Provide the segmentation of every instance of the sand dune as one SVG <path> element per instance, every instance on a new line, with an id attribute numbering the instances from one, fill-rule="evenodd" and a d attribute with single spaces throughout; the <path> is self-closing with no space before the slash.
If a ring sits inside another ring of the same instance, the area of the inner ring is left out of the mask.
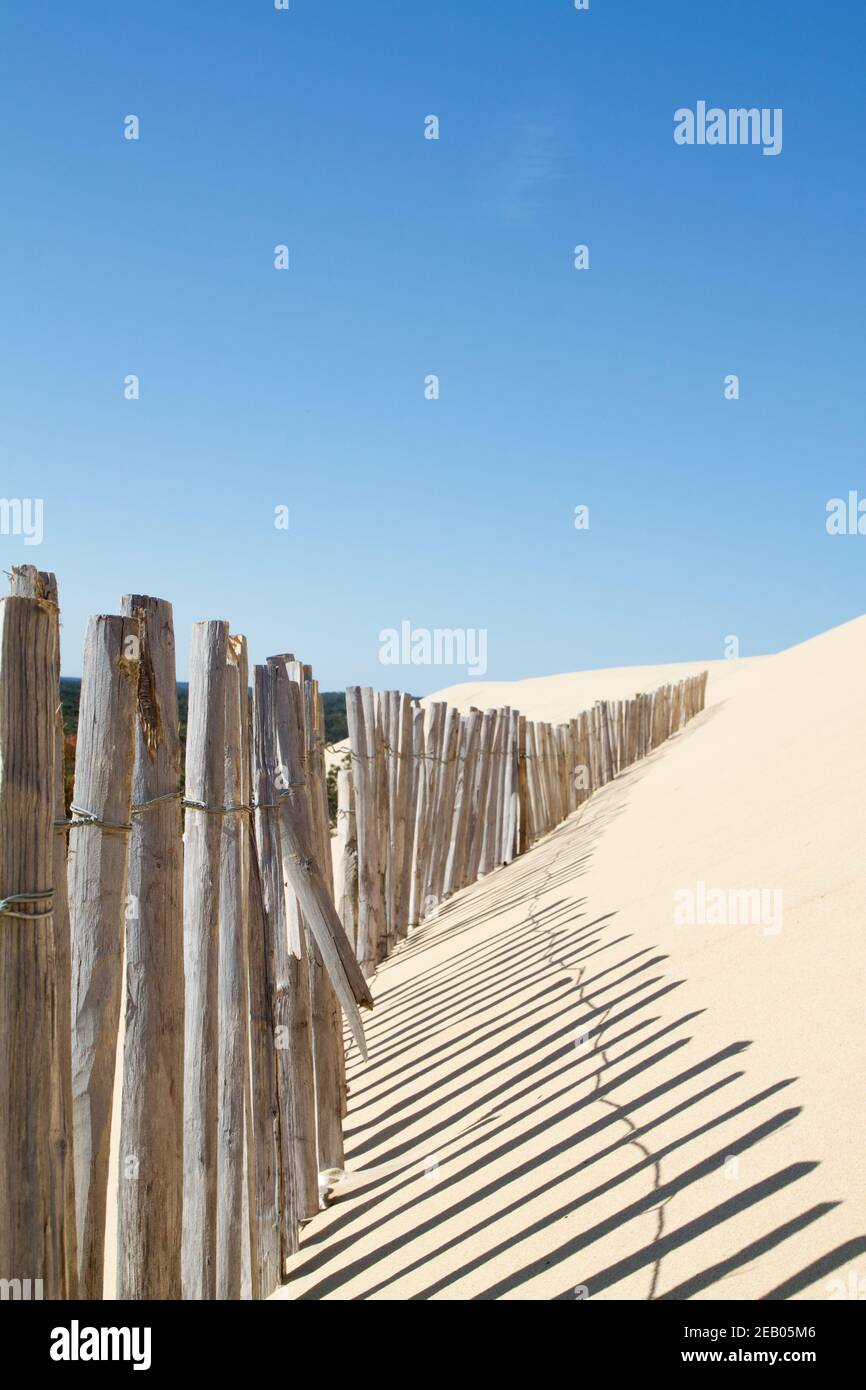
<path id="1" fill-rule="evenodd" d="M 435 701 L 442 701 L 457 708 L 464 713 L 472 707 L 483 709 L 508 706 L 534 720 L 554 723 L 567 721 L 599 700 L 631 698 L 636 695 L 708 670 L 715 699 L 722 698 L 746 671 L 769 659 L 762 657 L 711 661 L 661 664 L 585 671 L 512 681 L 481 681 L 459 684 L 434 692 L 421 701 L 425 706 Z"/>
<path id="2" fill-rule="evenodd" d="M 376 979 L 368 1065 L 351 1062 L 348 1178 L 338 1187 L 332 1207 L 307 1226 L 285 1297 L 311 1299 L 825 1298 L 866 1294 L 866 1031 L 863 1027 L 864 943 L 863 862 L 866 617 L 770 658 L 711 664 L 707 709 L 684 732 L 611 784 L 529 854 L 453 899 L 386 962 Z M 692 664 L 551 677 L 507 685 L 459 686 L 438 695 L 462 708 L 510 703 L 536 719 L 565 719 L 600 696 L 615 698 L 701 668 Z M 677 924 L 689 891 L 727 920 Z"/>

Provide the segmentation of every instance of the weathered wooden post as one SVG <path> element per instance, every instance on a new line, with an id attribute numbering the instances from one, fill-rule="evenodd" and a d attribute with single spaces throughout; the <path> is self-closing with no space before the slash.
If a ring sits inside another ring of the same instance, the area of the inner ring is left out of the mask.
<path id="1" fill-rule="evenodd" d="M 474 883 L 478 878 L 485 837 L 487 800 L 493 763 L 493 754 L 496 731 L 497 710 L 490 708 L 484 712 L 482 719 L 478 755 L 472 800 L 471 845 L 467 861 L 467 883 Z"/>
<path id="2" fill-rule="evenodd" d="M 547 725 L 540 721 L 536 725 L 536 764 L 539 781 L 539 801 L 541 812 L 540 833 L 545 836 L 551 828 L 553 816 L 550 797 L 549 768 L 549 755 L 547 745 Z"/>
<path id="3" fill-rule="evenodd" d="M 336 1154 L 334 1167 L 342 1164 L 341 1104 L 341 1071 L 342 1033 L 337 1002 L 324 968 L 322 955 L 307 924 L 298 898 L 291 886 L 280 833 L 282 868 L 289 933 L 289 953 L 285 966 L 290 1013 L 287 1017 L 287 1042 L 293 1104 L 292 1139 L 298 1219 L 307 1220 L 320 1206 L 319 1175 L 325 1152 Z M 330 847 L 325 788 L 318 785 L 318 694 L 310 667 L 290 657 L 270 659 L 278 759 L 284 788 L 292 792 L 295 819 L 321 868 L 326 891 L 332 893 Z M 280 794 L 279 817 L 282 825 L 285 797 Z"/>
<path id="4" fill-rule="evenodd" d="M 318 747 L 316 725 L 319 701 L 310 666 L 290 667 L 290 672 L 297 670 L 298 683 L 288 690 L 295 710 L 285 730 L 278 718 L 277 729 L 280 758 L 287 771 L 289 787 L 296 787 L 291 806 L 286 800 L 280 805 L 281 834 L 289 814 L 301 838 L 309 845 L 311 856 L 321 873 L 330 908 L 334 908 L 331 853 L 325 806 L 318 783 Z M 338 1000 L 317 943 L 313 937 L 306 942 L 314 1061 L 318 1174 L 343 1168 L 342 1122 L 345 1087 L 342 1022 Z M 284 846 L 283 878 L 288 883 L 292 865 L 286 863 Z"/>
<path id="5" fill-rule="evenodd" d="M 530 801 L 527 756 L 527 718 L 521 714 L 518 719 L 517 756 L 518 817 L 518 837 L 517 852 L 520 856 L 527 851 L 531 843 Z"/>
<path id="6" fill-rule="evenodd" d="M 398 784 L 398 806 L 399 824 L 398 829 L 399 877 L 397 934 L 401 942 L 409 932 L 409 906 L 411 894 L 411 854 L 416 823 L 416 799 L 418 780 L 418 760 L 414 746 L 414 725 L 418 708 L 411 695 L 401 694 L 400 699 L 399 728 L 400 732 Z"/>
<path id="7" fill-rule="evenodd" d="M 438 906 L 443 898 L 445 872 L 451 833 L 457 775 L 457 765 L 460 730 L 460 716 L 456 708 L 448 707 L 443 738 L 441 757 L 441 774 L 438 781 L 436 809 L 434 824 L 435 843 L 431 863 L 428 893 Z"/>
<path id="8" fill-rule="evenodd" d="M 417 926 L 420 920 L 422 907 L 423 869 L 425 857 L 424 836 L 427 814 L 427 793 L 425 715 L 423 707 L 419 703 L 415 706 L 413 718 L 413 761 L 415 765 L 415 810 L 409 890 L 409 927 Z"/>
<path id="9" fill-rule="evenodd" d="M 249 788 L 243 767 L 242 712 L 246 713 L 246 698 L 242 700 L 241 667 L 246 669 L 245 638 L 229 636 L 226 650 L 224 786 L 225 814 L 221 819 L 218 978 L 218 1088 L 216 1294 L 218 1299 L 240 1299 L 244 1242 L 250 1238 L 242 1220 L 244 1183 L 245 1096 L 249 1086 L 247 1021 L 249 1008 L 246 949 L 248 870 L 246 859 Z"/>
<path id="10" fill-rule="evenodd" d="M 683 683 L 681 680 L 675 687 L 673 696 L 672 715 L 672 732 L 678 732 L 682 726 L 682 713 Z"/>
<path id="11" fill-rule="evenodd" d="M 283 1279 L 285 1260 L 297 1250 L 302 1207 L 299 1188 L 304 1167 L 297 1157 L 298 1130 L 295 1070 L 298 1054 L 293 1045 L 293 1033 L 297 1024 L 298 990 L 290 953 L 287 905 L 282 866 L 279 803 L 290 775 L 277 750 L 275 695 L 272 666 L 256 665 L 253 674 L 253 756 L 257 841 L 267 942 L 268 1010 L 274 1041 L 279 1150 L 280 1283 Z M 309 1214 L 318 1209 L 317 1180 L 313 1179 Z M 312 1120 L 314 1146 L 315 1124 Z"/>
<path id="12" fill-rule="evenodd" d="M 478 877 L 482 878 L 489 874 L 496 865 L 496 824 L 497 804 L 500 792 L 502 757 L 504 743 L 505 713 L 504 709 L 496 709 L 495 714 L 495 724 L 490 752 L 490 774 L 485 805 L 483 811 L 484 827 L 481 854 L 478 867 Z"/>
<path id="13" fill-rule="evenodd" d="M 606 781 L 604 755 L 604 746 L 600 707 L 600 703 L 596 702 L 592 710 L 592 740 L 591 744 L 592 756 L 592 777 L 593 791 L 602 786 Z"/>
<path id="14" fill-rule="evenodd" d="M 461 722 L 461 739 L 458 757 L 458 773 L 455 794 L 455 802 L 443 889 L 445 896 L 466 886 L 467 861 L 471 844 L 473 807 L 472 803 L 482 718 L 481 710 L 472 708 Z"/>
<path id="15" fill-rule="evenodd" d="M 134 719 L 137 694 L 140 643 L 137 619 L 103 616 L 90 618 L 85 639 L 68 862 L 68 877 L 72 971 L 72 1072 L 80 1296 L 99 1300 L 103 1294 L 105 1223 L 116 1054 L 122 985 L 123 942 L 134 750 Z"/>
<path id="16" fill-rule="evenodd" d="M 372 688 L 363 687 L 362 695 L 371 787 L 370 803 L 372 814 L 372 857 L 371 862 L 373 893 L 372 897 L 374 930 L 372 940 L 375 964 L 383 959 L 384 942 L 387 932 L 386 911 L 384 891 L 385 879 L 385 866 L 382 855 L 382 824 L 387 812 L 383 799 L 386 794 L 386 786 L 383 774 L 383 755 L 381 731 L 379 724 L 377 694 Z"/>
<path id="17" fill-rule="evenodd" d="M 71 943 L 67 883 L 67 836 L 64 773 L 64 721 L 59 692 L 60 656 L 58 589 L 55 575 L 30 565 L 12 566 L 10 577 L 10 594 L 40 600 L 53 619 L 55 639 L 54 664 L 56 675 L 54 774 L 55 820 L 53 851 L 54 892 L 53 909 L 55 990 L 56 994 L 55 1063 L 53 1068 L 55 1116 L 52 1127 L 52 1141 L 62 1173 L 65 1196 L 62 1226 L 63 1258 L 63 1278 L 60 1296 L 69 1299 L 78 1297 L 78 1278 L 73 1143 L 71 1049 Z"/>
<path id="18" fill-rule="evenodd" d="M 505 784 L 504 835 L 502 851 L 502 863 L 507 864 L 512 862 L 515 854 L 519 852 L 517 841 L 519 822 L 519 724 L 520 718 L 518 710 L 511 710 L 509 718 L 507 757 L 505 761 Z"/>
<path id="19" fill-rule="evenodd" d="M 356 812 L 359 896 L 357 935 L 355 946 L 358 960 L 365 975 L 372 976 L 376 968 L 376 936 L 377 932 L 376 901 L 378 862 L 378 831 L 375 819 L 375 741 L 368 738 L 364 690 L 354 685 L 346 690 L 346 701 Z"/>
<path id="20" fill-rule="evenodd" d="M 625 702 L 624 729 L 624 751 L 625 765 L 630 767 L 634 759 L 634 734 L 633 701 L 629 700 Z"/>
<path id="21" fill-rule="evenodd" d="M 248 1049 L 244 1067 L 244 1093 L 246 1218 L 249 1234 L 249 1293 L 254 1300 L 267 1298 L 281 1282 L 279 1112 L 276 1079 L 275 1041 L 270 990 L 269 943 L 265 920 L 253 816 L 246 814 L 239 817 L 243 833 L 242 862 L 244 893 L 243 952 L 246 986 L 244 999 Z M 249 687 L 249 664 L 246 639 L 235 639 L 237 655 L 240 726 L 240 801 L 251 808 L 253 800 L 252 713 Z M 242 1267 L 242 1290 L 246 1285 L 245 1261 Z"/>
<path id="22" fill-rule="evenodd" d="M 375 698 L 374 723 L 375 734 L 378 844 L 380 927 L 377 939 L 377 963 L 385 959 L 389 951 L 390 927 L 388 887 L 389 871 L 389 834 L 390 812 L 388 774 L 386 755 L 387 732 L 385 708 L 382 695 L 377 693 Z"/>
<path id="23" fill-rule="evenodd" d="M 437 904 L 432 892 L 432 873 L 438 839 L 436 820 L 442 771 L 442 756 L 447 706 L 442 702 L 435 702 L 428 709 L 425 763 L 426 788 L 425 801 L 425 823 L 421 841 L 423 852 L 420 885 L 420 910 L 421 920 L 433 912 Z"/>
<path id="24" fill-rule="evenodd" d="M 340 768 L 337 773 L 337 850 L 335 874 L 336 904 L 339 916 L 353 948 L 357 945 L 358 875 L 358 849 L 352 773 L 351 768 Z"/>
<path id="25" fill-rule="evenodd" d="M 53 1069 L 56 1057 L 56 995 L 53 912 L 53 848 L 56 675 L 56 622 L 47 602 L 15 595 L 0 601 L 0 990 L 3 994 L 0 1015 L 0 1267 L 3 1278 L 42 1279 L 45 1298 L 60 1299 L 66 1282 L 63 1225 L 65 1186 L 61 1155 L 52 1140 L 56 1109 Z"/>
<path id="26" fill-rule="evenodd" d="M 400 721 L 400 697 L 398 691 L 385 691 L 379 697 L 380 704 L 385 777 L 388 813 L 383 822 L 383 846 L 386 864 L 385 887 L 387 932 L 385 954 L 389 955 L 397 941 L 397 906 L 399 887 L 398 851 L 397 841 L 399 818 L 398 798 Z"/>
<path id="27" fill-rule="evenodd" d="M 611 723 L 608 701 L 603 701 L 600 706 L 601 728 L 603 743 L 603 756 L 604 778 L 605 782 L 612 781 L 615 774 L 614 757 L 611 739 Z"/>
<path id="28" fill-rule="evenodd" d="M 185 1041 L 184 1046 L 184 1198 L 182 1268 L 184 1298 L 192 1301 L 216 1298 L 217 1143 L 218 1125 L 218 993 L 220 859 L 225 777 L 225 697 L 228 624 L 219 620 L 193 624 L 190 654 L 189 702 L 185 769 L 184 914 Z"/>
<path id="29" fill-rule="evenodd" d="M 554 732 L 557 760 L 559 818 L 560 822 L 564 821 L 570 813 L 569 745 L 569 725 L 561 724 L 555 727 Z"/>
<path id="30" fill-rule="evenodd" d="M 140 649 L 126 921 L 126 1000 L 119 1156 L 117 1298 L 123 1300 L 178 1300 L 181 1296 L 184 978 L 178 712 L 172 608 L 168 601 L 133 593 L 121 599 L 121 613 L 140 622 Z"/>
<path id="31" fill-rule="evenodd" d="M 529 845 L 534 844 L 544 832 L 544 813 L 539 764 L 538 728 L 534 721 L 528 721 L 526 728 L 526 759 L 529 819 Z"/>
<path id="32" fill-rule="evenodd" d="M 247 1107 L 247 1133 L 251 1156 L 248 1168 L 250 1223 L 252 1245 L 251 1262 L 253 1299 L 266 1299 L 283 1280 L 283 1269 L 281 1241 L 282 1173 L 280 1150 L 281 1133 L 271 981 L 270 933 L 266 916 L 255 831 L 251 820 L 248 829 L 249 851 L 249 903 L 247 948 L 249 972 L 250 1052 L 250 1097 Z"/>
<path id="33" fill-rule="evenodd" d="M 496 783 L 494 798 L 494 820 L 492 848 L 493 852 L 493 867 L 497 867 L 503 862 L 506 804 L 507 796 L 506 787 L 509 733 L 511 712 L 507 706 L 500 711 L 500 727 L 498 754 L 495 765 Z"/>
<path id="34" fill-rule="evenodd" d="M 585 720 L 583 712 L 571 721 L 572 735 L 574 750 L 574 805 L 577 810 L 586 798 L 588 787 L 588 780 L 587 757 L 585 749 Z"/>

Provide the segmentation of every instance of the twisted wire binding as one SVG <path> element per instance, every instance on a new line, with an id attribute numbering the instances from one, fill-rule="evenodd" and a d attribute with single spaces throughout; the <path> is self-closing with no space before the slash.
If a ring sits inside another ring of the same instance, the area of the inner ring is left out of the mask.
<path id="1" fill-rule="evenodd" d="M 182 795 L 179 789 L 161 795 L 141 803 L 134 803 L 131 808 L 131 814 L 137 814 L 150 809 L 154 806 L 170 800 L 182 800 Z"/>
<path id="2" fill-rule="evenodd" d="M 382 752 L 404 759 L 414 759 L 438 764 L 442 766 L 448 766 L 460 760 L 459 753 L 450 759 L 443 759 L 430 754 L 394 749 L 389 743 L 383 743 Z M 356 762 L 376 762 L 378 757 L 378 753 L 366 754 L 357 753 L 350 749 L 342 749 L 343 755 Z M 334 750 L 335 745 L 328 745 L 329 750 Z M 492 754 L 492 756 L 506 756 L 501 753 Z"/>
<path id="3" fill-rule="evenodd" d="M 36 920 L 45 918 L 53 915 L 53 898 L 54 894 L 53 889 L 41 891 L 12 894 L 0 900 L 0 915 L 28 920 Z M 50 904 L 43 911 L 31 912 L 23 912 L 17 911 L 9 904 L 22 903 L 36 903 L 46 901 Z"/>
<path id="4" fill-rule="evenodd" d="M 90 826 L 102 829 L 108 832 L 127 833 L 133 828 L 131 823 L 111 823 L 103 821 L 93 813 L 71 804 L 70 809 L 73 814 L 70 819 L 59 819 L 54 821 L 55 828 L 68 830 L 86 826 Z M 130 815 L 134 816 L 150 809 L 154 806 L 173 800 L 182 800 L 182 793 L 178 790 L 160 795 L 145 802 L 131 804 Z"/>
<path id="5" fill-rule="evenodd" d="M 399 758 L 413 758 L 419 761 L 430 762 L 442 766 L 449 766 L 457 762 L 466 761 L 466 756 L 459 753 L 449 759 L 443 759 L 431 754 L 395 750 L 390 744 L 383 744 L 383 752 L 391 754 Z M 479 748 L 476 751 L 476 757 L 483 756 L 490 758 L 507 758 L 514 757 L 516 751 L 512 748 L 483 750 Z M 353 761 L 362 762 L 376 762 L 378 754 L 357 754 L 350 749 L 342 749 L 342 753 Z M 522 753 L 518 747 L 517 754 L 528 759 L 547 762 L 556 760 L 556 754 L 549 755 L 545 753 L 536 754 Z M 332 752 L 336 745 L 327 745 Z"/>
<path id="6" fill-rule="evenodd" d="M 121 823 L 114 823 L 103 821 L 93 813 L 71 803 L 70 808 L 72 815 L 71 819 L 55 820 L 54 827 L 69 830 L 76 828 L 89 827 L 99 828 L 109 833 L 128 833 L 132 828 L 131 822 Z"/>
<path id="7" fill-rule="evenodd" d="M 270 803 L 262 802 L 252 802 L 250 809 L 266 810 L 279 809 L 281 803 L 292 790 L 304 789 L 307 785 L 306 780 L 289 784 L 286 788 L 278 790 L 276 801 Z"/>

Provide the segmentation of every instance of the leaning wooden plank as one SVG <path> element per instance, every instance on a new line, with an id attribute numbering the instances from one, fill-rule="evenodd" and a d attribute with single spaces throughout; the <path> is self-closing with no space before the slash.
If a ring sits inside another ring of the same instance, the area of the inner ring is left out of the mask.
<path id="1" fill-rule="evenodd" d="M 306 809 L 304 784 L 293 785 L 291 779 L 279 798 L 283 870 L 287 880 L 299 901 L 304 918 L 321 952 L 327 970 L 362 1056 L 366 1057 L 366 1046 L 358 1006 L 372 1008 L 373 1002 L 367 983 L 341 924 L 315 855 L 313 842 L 305 826 Z M 292 746 L 296 735 L 290 725 L 282 730 L 283 737 L 291 741 L 278 749 L 281 764 L 288 769 L 299 764 L 300 750 Z"/>
<path id="2" fill-rule="evenodd" d="M 80 1296 L 89 1299 L 102 1298 L 109 1153 L 122 982 L 125 905 L 139 655 L 139 625 L 136 619 L 100 615 L 89 620 L 84 650 L 68 860 L 68 876 L 72 971 L 72 1081 Z"/>
<path id="3" fill-rule="evenodd" d="M 65 1192 L 63 1169 L 51 1140 L 55 1109 L 52 1069 L 55 1055 L 56 990 L 54 969 L 53 860 L 56 624 L 45 602 L 14 595 L 0 601 L 0 1175 L 0 1272 L 4 1278 L 41 1279 L 45 1298 L 60 1299 L 65 1282 L 62 1226 Z"/>
<path id="4" fill-rule="evenodd" d="M 119 1155 L 117 1297 L 124 1300 L 178 1300 L 181 1296 L 182 1143 L 183 1139 L 183 1027 L 184 1009 L 181 822 L 179 800 L 179 740 L 174 636 L 171 603 L 134 593 L 121 598 L 121 613 L 140 620 L 140 649 L 126 923 L 126 999 Z"/>
<path id="5" fill-rule="evenodd" d="M 55 818 L 53 865 L 54 879 L 53 926 L 54 930 L 56 1010 L 54 1084 L 54 1121 L 51 1142 L 62 1170 L 65 1195 L 62 1229 L 64 1276 L 61 1297 L 68 1299 L 78 1296 L 78 1279 L 73 1146 L 71 1050 L 71 971 L 67 876 L 67 845 L 64 773 L 64 721 L 59 693 L 60 659 L 58 591 L 55 574 L 40 571 L 33 565 L 12 566 L 10 577 L 10 594 L 41 600 L 53 618 L 55 630 L 54 666 L 56 674 L 54 688 L 56 692 L 54 770 Z"/>
<path id="6" fill-rule="evenodd" d="M 184 1050 L 184 1214 L 182 1252 L 183 1297 L 189 1300 L 214 1299 L 216 1292 L 217 1135 L 218 1131 L 218 980 L 220 853 L 225 774 L 224 752 L 227 622 L 211 621 L 194 624 L 191 641 L 188 719 L 185 773 L 184 912 L 185 1045 Z"/>

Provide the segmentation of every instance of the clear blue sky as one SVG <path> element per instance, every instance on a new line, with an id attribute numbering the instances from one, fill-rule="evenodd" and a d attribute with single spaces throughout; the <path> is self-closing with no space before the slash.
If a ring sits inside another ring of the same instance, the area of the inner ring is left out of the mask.
<path id="1" fill-rule="evenodd" d="M 568 0 L 299 0 L 280 13 L 270 0 L 88 0 L 87 4 L 9 0 L 2 23 L 4 366 L 0 379 L 1 495 L 45 498 L 43 545 L 0 535 L 3 566 L 27 561 L 58 572 L 64 620 L 64 671 L 77 674 L 87 614 L 115 610 L 121 591 L 147 591 L 174 602 L 182 677 L 193 620 L 223 617 L 249 637 L 254 660 L 288 649 L 311 662 L 326 689 L 360 682 L 425 692 L 462 678 L 460 670 L 381 667 L 378 632 L 408 619 L 418 627 L 487 628 L 491 679 L 641 662 L 721 657 L 726 634 L 738 634 L 743 656 L 779 649 L 863 612 L 865 537 L 828 537 L 824 504 L 866 484 L 864 461 L 864 8 L 847 0 L 595 1 L 582 13 Z M 751 147 L 677 147 L 672 113 L 697 103 L 783 108 L 783 153 L 772 159 Z M 574 244 L 590 245 L 591 270 L 573 270 Z M 275 244 L 290 246 L 291 270 L 273 270 Z M 741 400 L 723 399 L 726 374 L 741 376 Z M 140 375 L 141 400 L 123 399 L 126 374 Z M 573 529 L 575 505 L 590 506 L 590 531 Z M 140 116 L 140 141 L 122 138 L 126 115 Z M 424 400 L 426 374 L 440 375 L 441 399 Z M 439 142 L 422 138 L 428 114 L 441 119 Z M 273 527 L 277 505 L 290 507 L 290 530 Z"/>

